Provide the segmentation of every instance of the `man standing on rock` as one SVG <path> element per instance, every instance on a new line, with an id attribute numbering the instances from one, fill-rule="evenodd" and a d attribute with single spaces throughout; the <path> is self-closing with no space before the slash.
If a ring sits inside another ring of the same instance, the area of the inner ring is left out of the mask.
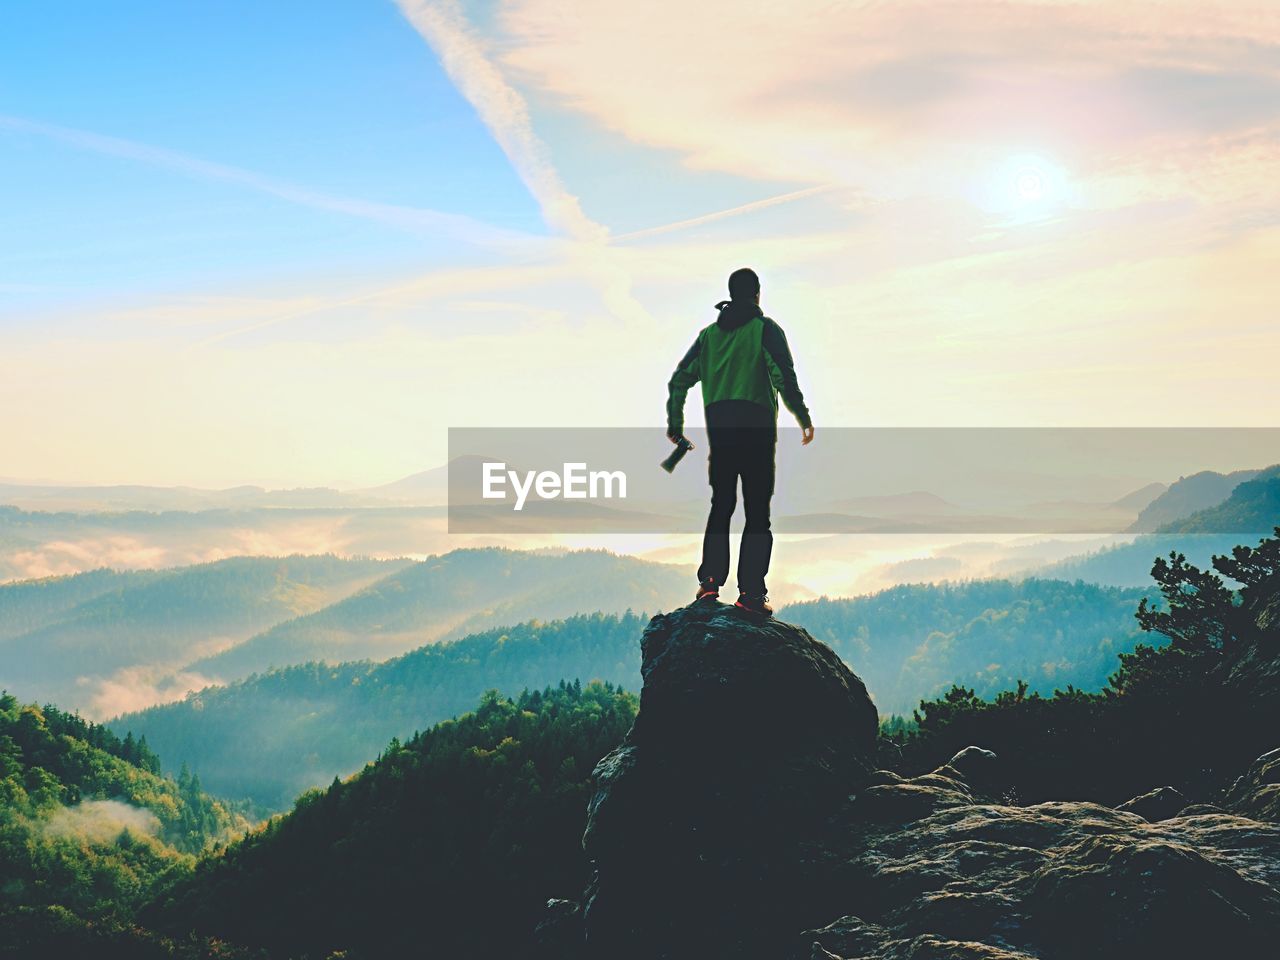
<path id="1" fill-rule="evenodd" d="M 713 496 L 705 532 L 696 601 L 718 598 L 719 589 L 727 580 L 730 565 L 729 526 L 736 505 L 738 480 L 741 476 L 745 516 L 737 574 L 740 595 L 735 606 L 768 616 L 772 614 L 765 586 L 773 542 L 770 526 L 770 502 L 774 487 L 778 394 L 802 427 L 802 445 L 810 444 L 815 432 L 797 379 L 787 341 L 780 326 L 764 315 L 759 305 L 760 281 L 753 269 L 741 268 L 729 276 L 730 300 L 716 304 L 719 314 L 715 322 L 703 329 L 678 365 L 668 384 L 667 436 L 674 444 L 682 439 L 684 405 L 688 389 L 701 380 L 709 445 L 709 476 Z"/>

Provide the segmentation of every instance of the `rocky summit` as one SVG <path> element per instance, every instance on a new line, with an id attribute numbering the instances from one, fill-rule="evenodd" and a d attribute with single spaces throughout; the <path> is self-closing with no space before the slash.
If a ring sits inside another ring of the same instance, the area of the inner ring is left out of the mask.
<path id="1" fill-rule="evenodd" d="M 865 687 L 834 652 L 796 627 L 728 607 L 705 602 L 652 620 L 642 637 L 642 688 L 640 712 L 626 740 L 599 764 L 583 843 L 596 873 L 583 902 L 584 939 L 590 956 L 657 958 L 778 949 L 815 914 L 810 899 L 800 894 L 815 875 L 810 862 L 828 821 L 872 772 L 878 716 Z"/>
<path id="2" fill-rule="evenodd" d="M 912 777 L 877 768 L 877 714 L 863 684 L 831 650 L 799 628 L 723 606 L 702 603 L 653 619 L 642 637 L 644 683 L 639 714 L 625 741 L 598 764 L 584 841 L 594 877 L 579 901 L 554 900 L 538 932 L 541 955 L 558 958 L 825 960 L 1011 958 L 1135 960 L 1148 957 L 1273 956 L 1280 947 L 1280 749 L 1262 757 L 1215 803 L 1186 806 L 1180 792 L 1160 785 L 1116 808 L 1081 801 L 1016 806 L 1004 801 L 999 756 L 975 744 L 930 773 Z"/>

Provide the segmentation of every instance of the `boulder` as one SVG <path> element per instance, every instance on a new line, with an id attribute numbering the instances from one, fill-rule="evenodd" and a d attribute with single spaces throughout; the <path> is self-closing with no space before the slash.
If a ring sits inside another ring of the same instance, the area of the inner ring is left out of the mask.
<path id="1" fill-rule="evenodd" d="M 1220 805 L 1230 811 L 1256 819 L 1280 824 L 1280 747 L 1257 758 L 1246 773 L 1238 779 L 1226 792 Z"/>
<path id="2" fill-rule="evenodd" d="M 788 960 L 882 960 L 886 958 L 1018 958 L 1126 960 L 1137 957 L 1262 956 L 1280 937 L 1280 827 L 1225 814 L 1154 822 L 1095 803 L 1061 802 L 1018 807 L 986 803 L 941 803 L 933 813 L 906 821 L 866 822 L 855 799 L 828 838 L 828 881 L 842 891 L 849 910 L 798 935 Z"/>
<path id="3" fill-rule="evenodd" d="M 966 781 L 976 786 L 985 785 L 990 787 L 997 783 L 999 776 L 999 767 L 997 755 L 992 751 L 971 744 L 955 754 L 945 765 L 958 772 Z"/>
<path id="4" fill-rule="evenodd" d="M 1021 884 L 1035 939 L 1058 956 L 1088 956 L 1126 960 L 1134 956 L 1201 957 L 1218 955 L 1259 956 L 1273 948 L 1280 925 L 1280 896 L 1271 886 L 1248 877 L 1205 850 L 1158 835 L 1139 832 L 1089 836 L 1055 855 Z"/>
<path id="5" fill-rule="evenodd" d="M 1188 800 L 1181 792 L 1170 786 L 1162 786 L 1130 799 L 1119 805 L 1118 810 L 1134 813 L 1152 822 L 1168 819 L 1175 816 L 1188 805 Z"/>
<path id="6" fill-rule="evenodd" d="M 797 627 L 705 601 L 652 620 L 642 637 L 643 685 L 639 714 L 625 741 L 598 764 L 583 843 L 594 872 L 583 906 L 587 956 L 661 958 L 779 955 L 798 930 L 820 917 L 814 851 L 830 819 L 869 778 L 876 747 L 878 716 L 863 684 L 832 650 Z"/>

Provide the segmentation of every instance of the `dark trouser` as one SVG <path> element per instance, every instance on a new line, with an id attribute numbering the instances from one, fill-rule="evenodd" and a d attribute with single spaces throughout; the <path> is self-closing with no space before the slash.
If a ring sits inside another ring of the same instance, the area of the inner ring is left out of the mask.
<path id="1" fill-rule="evenodd" d="M 736 505 L 738 481 L 741 477 L 745 517 L 737 574 L 739 591 L 754 597 L 766 593 L 765 578 L 769 568 L 773 539 L 770 527 L 770 502 L 774 487 L 776 434 L 772 429 L 738 428 L 710 432 L 709 478 L 712 489 L 712 501 L 705 532 L 701 565 L 698 571 L 699 581 L 714 579 L 717 586 L 727 583 L 730 563 L 729 529 Z"/>

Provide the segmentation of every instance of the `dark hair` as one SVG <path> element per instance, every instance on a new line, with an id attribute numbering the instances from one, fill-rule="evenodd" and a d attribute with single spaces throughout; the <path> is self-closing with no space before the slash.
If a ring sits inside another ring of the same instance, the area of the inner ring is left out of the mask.
<path id="1" fill-rule="evenodd" d="M 750 301 L 755 299 L 760 292 L 760 281 L 758 276 L 752 269 L 744 267 L 733 272 L 730 276 L 728 282 L 729 295 L 733 301 Z"/>

